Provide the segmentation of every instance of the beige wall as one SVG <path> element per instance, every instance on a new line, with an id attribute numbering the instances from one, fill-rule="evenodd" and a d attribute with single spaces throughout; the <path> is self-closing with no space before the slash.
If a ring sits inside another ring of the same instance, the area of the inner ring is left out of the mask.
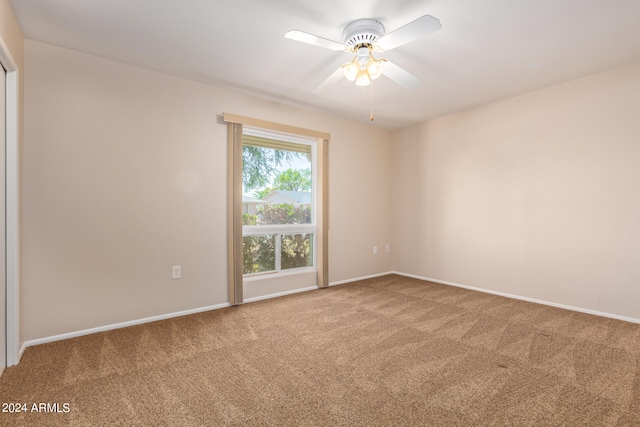
<path id="1" fill-rule="evenodd" d="M 27 77 L 24 170 L 23 306 L 22 315 L 24 341 L 227 302 L 226 247 L 226 127 L 218 115 L 228 112 L 330 133 L 330 281 L 340 281 L 391 270 L 390 254 L 371 255 L 371 245 L 382 245 L 391 239 L 390 182 L 390 133 L 364 124 L 358 124 L 315 112 L 271 102 L 144 69 L 32 41 L 26 41 L 26 67 Z M 182 279 L 171 281 L 171 265 L 182 265 Z"/>
<path id="2" fill-rule="evenodd" d="M 394 269 L 404 273 L 622 316 L 640 319 L 640 190 L 640 63 L 631 65 L 439 119 L 395 133 L 393 137 L 393 225 Z"/>

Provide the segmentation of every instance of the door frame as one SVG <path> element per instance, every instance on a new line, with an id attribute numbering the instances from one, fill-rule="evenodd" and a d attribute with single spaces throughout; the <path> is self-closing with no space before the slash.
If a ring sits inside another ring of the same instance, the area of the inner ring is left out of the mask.
<path id="1" fill-rule="evenodd" d="M 21 357 L 19 327 L 19 274 L 20 268 L 19 245 L 19 129 L 18 101 L 19 69 L 2 37 L 0 37 L 0 62 L 6 71 L 6 195 L 6 334 L 6 362 L 7 366 L 17 365 Z"/>

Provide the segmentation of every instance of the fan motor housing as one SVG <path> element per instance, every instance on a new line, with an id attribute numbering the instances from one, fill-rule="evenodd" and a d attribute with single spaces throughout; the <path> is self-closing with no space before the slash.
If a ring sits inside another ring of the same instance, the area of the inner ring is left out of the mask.
<path id="1" fill-rule="evenodd" d="M 381 37 L 383 36 L 385 30 L 382 23 L 373 19 L 362 19 L 352 22 L 346 26 L 343 32 L 343 38 L 345 45 L 349 46 L 352 50 L 356 50 L 359 45 L 366 44 L 371 45 Z"/>

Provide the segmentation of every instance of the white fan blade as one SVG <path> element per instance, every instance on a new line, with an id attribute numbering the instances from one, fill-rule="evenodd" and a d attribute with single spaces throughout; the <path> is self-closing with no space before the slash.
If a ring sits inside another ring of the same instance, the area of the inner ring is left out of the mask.
<path id="1" fill-rule="evenodd" d="M 285 38 L 286 38 L 317 46 L 340 52 L 345 51 L 345 45 L 337 42 L 304 32 L 297 30 L 292 30 L 285 33 Z"/>
<path id="2" fill-rule="evenodd" d="M 421 81 L 416 77 L 410 73 L 391 62 L 385 61 L 383 65 L 383 74 L 390 79 L 395 82 L 407 89 L 413 88 L 421 84 Z"/>
<path id="3" fill-rule="evenodd" d="M 390 50 L 428 35 L 442 28 L 439 20 L 429 15 L 425 15 L 401 27 L 382 37 L 376 42 L 377 46 L 383 50 Z"/>
<path id="4" fill-rule="evenodd" d="M 340 67 L 333 73 L 323 82 L 316 88 L 312 92 L 319 94 L 338 81 L 344 76 L 344 70 Z"/>

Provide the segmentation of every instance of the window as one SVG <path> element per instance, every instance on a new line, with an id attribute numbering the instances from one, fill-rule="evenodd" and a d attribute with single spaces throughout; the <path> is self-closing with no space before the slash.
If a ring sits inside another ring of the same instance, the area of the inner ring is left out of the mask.
<path id="1" fill-rule="evenodd" d="M 298 269 L 314 269 L 316 265 L 314 257 L 315 253 L 316 214 L 315 209 L 315 163 L 316 140 L 293 135 L 254 128 L 247 127 L 243 129 L 242 146 L 242 268 L 244 276 L 287 271 Z"/>
<path id="2" fill-rule="evenodd" d="M 224 113 L 224 120 L 227 124 L 228 148 L 228 267 L 229 303 L 235 305 L 243 303 L 245 276 L 250 284 L 265 283 L 269 287 L 275 283 L 277 288 L 270 288 L 272 293 L 291 291 L 312 284 L 321 287 L 328 287 L 328 171 L 329 133 L 322 132 L 228 113 Z M 278 175 L 285 173 L 288 169 L 299 170 L 300 176 L 283 176 L 281 180 L 286 183 L 311 180 L 311 187 L 309 191 L 304 187 L 280 189 L 280 180 L 274 181 Z M 251 161 L 260 160 L 262 155 L 280 160 L 272 162 L 260 161 L 252 165 Z M 253 298 L 260 296 L 253 285 L 249 291 Z M 245 156 L 245 150 L 253 152 L 251 156 Z M 310 172 L 300 172 L 310 167 Z M 297 274 L 280 275 L 284 272 Z M 281 209 L 277 205 L 288 205 Z"/>

